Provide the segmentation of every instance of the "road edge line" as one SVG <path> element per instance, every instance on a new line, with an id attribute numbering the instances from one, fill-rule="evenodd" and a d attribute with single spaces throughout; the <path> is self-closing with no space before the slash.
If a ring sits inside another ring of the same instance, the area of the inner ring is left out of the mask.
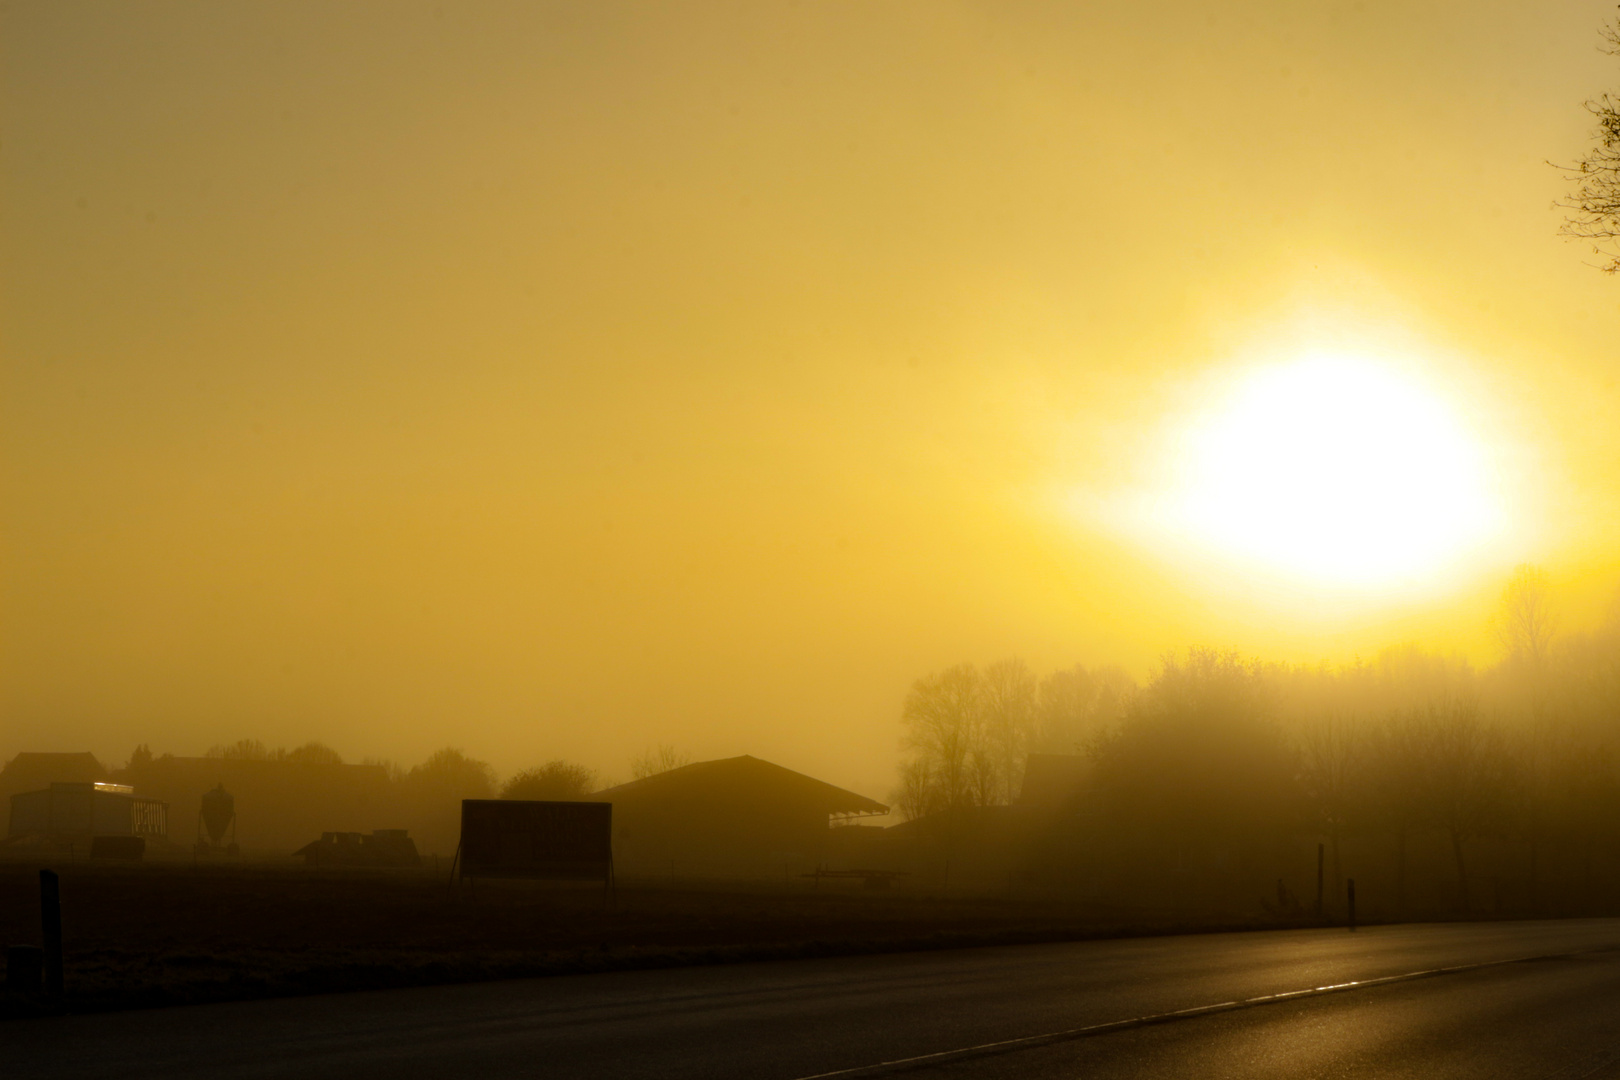
<path id="1" fill-rule="evenodd" d="M 886 1071 L 900 1071 L 978 1055 L 988 1055 L 1182 1020 L 1297 1000 L 1508 965 L 1569 958 L 1620 949 L 1619 944 L 1559 953 L 1535 955 L 1461 965 L 1454 965 L 1283 992 L 1094 1024 L 1075 1028 L 1021 1037 L 796 1077 L 794 1080 L 831 1080 L 835 1078 L 874 1076 Z"/>

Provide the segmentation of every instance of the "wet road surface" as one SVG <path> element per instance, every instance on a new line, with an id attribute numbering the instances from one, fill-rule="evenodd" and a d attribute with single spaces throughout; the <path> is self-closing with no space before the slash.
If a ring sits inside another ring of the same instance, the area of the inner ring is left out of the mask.
<path id="1" fill-rule="evenodd" d="M 1546 1077 L 1620 1080 L 1620 919 L 1268 932 L 1071 943 L 582 976 L 350 994 L 6 1023 L 0 1026 L 0 1072 L 10 1076 L 226 1077 L 742 1077 L 790 1080 L 813 1076 L 1020 1077 Z"/>

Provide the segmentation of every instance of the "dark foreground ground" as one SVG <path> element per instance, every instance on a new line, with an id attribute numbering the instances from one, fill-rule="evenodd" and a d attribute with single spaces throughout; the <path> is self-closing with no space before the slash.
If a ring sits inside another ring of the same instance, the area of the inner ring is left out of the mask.
<path id="1" fill-rule="evenodd" d="M 623 972 L 13 1021 L 0 1030 L 5 1075 L 159 1077 L 386 1077 L 763 1078 L 767 1080 L 876 1076 L 1109 1080 L 1130 1077 L 1269 1078 L 1620 1078 L 1620 920 L 1564 921 L 1296 930 L 1059 943 Z"/>
<path id="2" fill-rule="evenodd" d="M 610 909 L 599 886 L 522 882 L 480 882 L 475 889 L 452 890 L 443 873 L 310 871 L 287 865 L 89 864 L 54 865 L 61 875 L 66 995 L 59 1003 L 0 992 L 0 1017 L 94 1011 L 534 976 L 1084 938 L 1266 925 L 1241 916 L 1126 915 L 1074 901 L 1025 895 L 932 896 L 864 891 L 856 883 L 792 881 L 748 887 L 621 885 Z M 39 944 L 38 863 L 0 862 L 0 944 Z"/>

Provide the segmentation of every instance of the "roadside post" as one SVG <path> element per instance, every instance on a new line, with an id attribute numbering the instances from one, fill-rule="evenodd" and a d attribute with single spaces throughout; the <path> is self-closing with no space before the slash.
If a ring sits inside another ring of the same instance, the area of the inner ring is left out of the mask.
<path id="1" fill-rule="evenodd" d="M 60 996 L 63 992 L 63 957 L 59 878 L 56 872 L 43 868 L 40 872 L 41 925 L 42 929 L 45 992 L 53 996 Z"/>
<path id="2" fill-rule="evenodd" d="M 1355 882 L 1352 878 L 1347 880 L 1347 894 L 1348 928 L 1353 932 L 1356 928 L 1356 891 Z"/>

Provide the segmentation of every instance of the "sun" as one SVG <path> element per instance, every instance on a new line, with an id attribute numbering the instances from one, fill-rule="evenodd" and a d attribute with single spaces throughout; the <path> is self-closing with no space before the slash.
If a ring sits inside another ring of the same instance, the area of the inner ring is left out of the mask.
<path id="1" fill-rule="evenodd" d="M 1250 371 L 1215 406 L 1189 423 L 1176 442 L 1176 482 L 1163 509 L 1170 525 L 1188 542 L 1279 572 L 1327 584 L 1354 586 L 1393 585 L 1435 574 L 1489 543 L 1500 530 L 1504 516 L 1494 493 L 1487 450 L 1443 396 L 1400 368 L 1353 355 L 1314 354 Z"/>

